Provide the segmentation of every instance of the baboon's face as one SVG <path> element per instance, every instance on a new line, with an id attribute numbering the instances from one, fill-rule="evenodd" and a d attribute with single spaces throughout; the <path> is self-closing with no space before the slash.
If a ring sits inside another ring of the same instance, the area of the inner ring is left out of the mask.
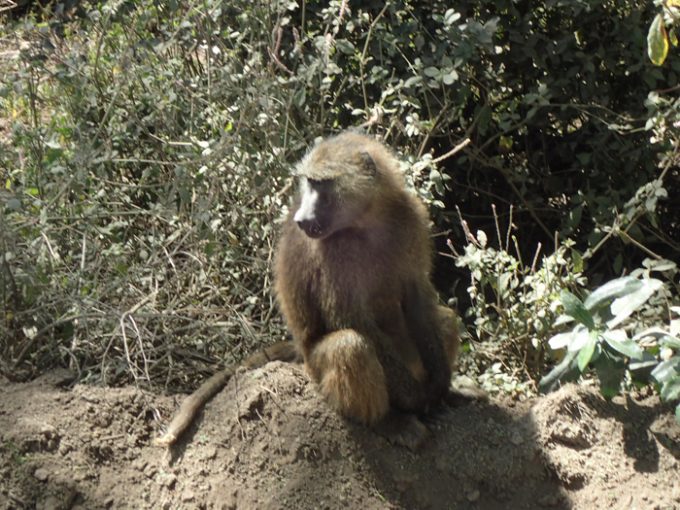
<path id="1" fill-rule="evenodd" d="M 345 192 L 340 179 L 334 179 L 316 180 L 301 176 L 300 183 L 300 204 L 294 216 L 294 220 L 299 227 L 309 238 L 320 239 L 326 238 L 339 231 L 354 226 L 367 207 L 367 201 L 354 189 L 351 193 Z"/>

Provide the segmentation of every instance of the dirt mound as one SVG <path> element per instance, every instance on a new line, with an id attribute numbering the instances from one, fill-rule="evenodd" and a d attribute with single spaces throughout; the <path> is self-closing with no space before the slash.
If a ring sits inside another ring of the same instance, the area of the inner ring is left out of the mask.
<path id="1" fill-rule="evenodd" d="M 158 433 L 159 416 L 166 422 L 176 406 L 175 399 L 130 388 L 115 389 L 79 385 L 67 390 L 68 376 L 58 372 L 26 384 L 4 384 L 0 392 L 0 508 L 423 508 L 588 508 L 605 505 L 615 508 L 680 508 L 680 429 L 656 398 L 602 400 L 594 389 L 570 385 L 549 396 L 519 404 L 508 401 L 486 403 L 474 402 L 441 411 L 426 423 L 432 435 L 417 453 L 390 443 L 384 436 L 343 420 L 325 407 L 301 368 L 274 362 L 261 369 L 239 374 L 209 404 L 183 441 L 169 454 L 149 444 Z"/>

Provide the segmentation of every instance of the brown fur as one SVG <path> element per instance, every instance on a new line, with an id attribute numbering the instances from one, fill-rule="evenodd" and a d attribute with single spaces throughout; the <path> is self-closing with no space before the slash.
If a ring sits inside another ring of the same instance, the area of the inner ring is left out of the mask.
<path id="1" fill-rule="evenodd" d="M 329 403 L 343 415 L 372 424 L 383 418 L 391 406 L 408 411 L 419 412 L 427 409 L 447 392 L 458 347 L 455 312 L 437 304 L 437 295 L 430 281 L 432 254 L 428 214 L 423 204 L 406 189 L 396 160 L 383 145 L 369 137 L 347 132 L 321 142 L 298 164 L 297 172 L 302 182 L 302 192 L 295 202 L 284 225 L 275 260 L 275 290 L 283 314 L 308 371 Z"/>

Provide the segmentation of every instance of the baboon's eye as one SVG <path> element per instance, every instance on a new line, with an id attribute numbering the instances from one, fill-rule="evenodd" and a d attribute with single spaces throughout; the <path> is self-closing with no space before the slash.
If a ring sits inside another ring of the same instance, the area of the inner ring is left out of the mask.
<path id="1" fill-rule="evenodd" d="M 360 154 L 360 158 L 364 169 L 368 175 L 374 176 L 376 174 L 377 170 L 375 162 L 370 154 L 363 150 Z"/>

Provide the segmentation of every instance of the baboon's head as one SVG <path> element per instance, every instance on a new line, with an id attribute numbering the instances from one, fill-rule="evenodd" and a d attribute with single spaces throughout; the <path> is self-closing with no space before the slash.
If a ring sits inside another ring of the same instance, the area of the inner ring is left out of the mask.
<path id="1" fill-rule="evenodd" d="M 294 221 L 310 238 L 323 239 L 331 236 L 335 233 L 348 228 L 361 228 L 364 221 L 391 190 L 398 189 L 393 175 L 396 164 L 385 148 L 373 139 L 354 133 L 345 133 L 321 142 L 308 153 L 298 165 L 296 170 L 300 183 L 300 193 L 299 204 L 294 216 Z"/>

